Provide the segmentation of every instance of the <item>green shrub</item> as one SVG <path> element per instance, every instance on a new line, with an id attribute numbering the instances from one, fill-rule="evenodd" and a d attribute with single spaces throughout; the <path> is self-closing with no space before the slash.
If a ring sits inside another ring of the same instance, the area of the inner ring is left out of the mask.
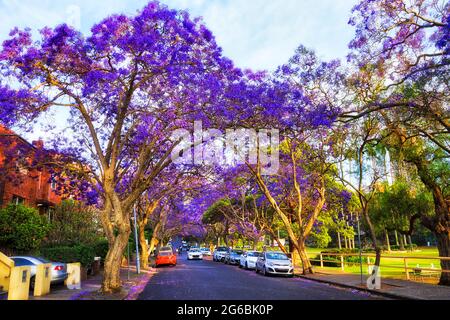
<path id="1" fill-rule="evenodd" d="M 40 216 L 37 210 L 21 205 L 10 205 L 5 208 L 0 210 L 0 246 L 9 249 L 14 252 L 19 253 L 33 253 L 38 250 L 43 240 L 49 231 L 50 227 L 45 217 Z"/>
<path id="2" fill-rule="evenodd" d="M 80 262 L 82 266 L 88 268 L 93 262 L 96 255 L 93 247 L 89 246 L 81 245 L 69 247 L 65 246 L 53 247 L 41 248 L 40 252 L 41 256 L 49 260 L 59 262 L 69 263 L 73 263 Z"/>
<path id="3" fill-rule="evenodd" d="M 323 263 L 324 267 L 341 267 L 341 257 L 334 254 L 355 254 L 352 256 L 344 256 L 344 261 L 346 265 L 360 264 L 359 249 L 334 249 L 330 250 L 324 251 L 322 253 Z M 311 263 L 316 266 L 320 266 L 320 254 L 313 259 L 318 261 L 312 261 Z M 368 259 L 367 257 L 363 257 L 362 263 L 367 263 Z M 375 258 L 369 258 L 371 263 L 375 263 Z M 367 254 L 368 250 L 365 250 L 363 252 Z"/>
<path id="4" fill-rule="evenodd" d="M 47 246 L 73 246 L 81 244 L 88 245 L 93 245 L 101 238 L 100 228 L 97 210 L 82 203 L 71 200 L 66 200 L 54 208 L 54 211 L 51 216 L 51 227 L 46 242 Z"/>
<path id="5" fill-rule="evenodd" d="M 95 256 L 97 257 L 101 257 L 102 264 L 105 260 L 109 249 L 109 244 L 107 240 L 98 240 L 94 246 Z"/>

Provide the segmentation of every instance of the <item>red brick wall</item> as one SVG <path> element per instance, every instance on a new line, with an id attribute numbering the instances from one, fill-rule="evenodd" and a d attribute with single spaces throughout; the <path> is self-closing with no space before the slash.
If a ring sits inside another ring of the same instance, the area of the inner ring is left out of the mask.
<path id="1" fill-rule="evenodd" d="M 45 170 L 41 172 L 34 170 L 22 170 L 21 173 L 11 172 L 12 169 L 8 169 L 3 177 L 0 177 L 0 184 L 3 183 L 3 189 L 0 185 L 0 197 L 3 199 L 0 202 L 0 206 L 4 207 L 10 203 L 15 195 L 24 199 L 24 204 L 31 207 L 38 207 L 38 203 L 46 202 L 50 205 L 58 204 L 62 201 L 62 197 L 58 196 L 51 188 L 50 177 L 50 173 Z M 2 139 L 2 143 L 0 143 L 0 166 L 4 166 L 5 156 L 6 149 L 13 147 L 19 143 L 29 147 L 31 158 L 33 153 L 34 147 L 9 130 L 0 125 L 0 139 Z M 1 193 L 3 190 L 3 196 Z"/>

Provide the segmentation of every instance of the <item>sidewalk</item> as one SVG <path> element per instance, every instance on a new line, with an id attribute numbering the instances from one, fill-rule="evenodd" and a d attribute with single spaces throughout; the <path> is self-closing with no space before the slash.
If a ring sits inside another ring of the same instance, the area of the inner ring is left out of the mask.
<path id="1" fill-rule="evenodd" d="M 450 287 L 447 287 L 409 281 L 386 278 L 381 279 L 381 290 L 369 290 L 366 285 L 368 277 L 367 275 L 363 275 L 363 284 L 361 284 L 361 276 L 359 275 L 335 271 L 325 271 L 321 270 L 312 275 L 300 275 L 301 271 L 296 269 L 298 276 L 306 279 L 359 290 L 361 290 L 380 295 L 396 299 L 409 300 L 450 300 Z"/>
<path id="2" fill-rule="evenodd" d="M 92 277 L 87 280 L 82 282 L 82 290 L 68 290 L 64 285 L 52 287 L 51 293 L 49 295 L 42 297 L 36 297 L 30 296 L 30 300 L 91 300 L 135 300 L 144 289 L 150 279 L 157 272 L 153 269 L 147 270 L 141 270 L 141 274 L 137 275 L 135 266 L 131 266 L 129 271 L 130 277 L 128 281 L 128 268 L 121 268 L 121 277 L 123 284 L 122 292 L 117 294 L 105 295 L 100 294 L 99 291 L 101 288 L 102 274 Z"/>

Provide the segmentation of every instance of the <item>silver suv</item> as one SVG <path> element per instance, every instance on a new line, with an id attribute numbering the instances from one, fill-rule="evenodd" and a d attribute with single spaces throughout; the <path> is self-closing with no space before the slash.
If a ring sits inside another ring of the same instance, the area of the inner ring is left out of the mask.
<path id="1" fill-rule="evenodd" d="M 213 261 L 218 262 L 224 262 L 225 260 L 225 258 L 230 251 L 230 249 L 226 247 L 218 247 L 214 252 L 213 257 Z"/>

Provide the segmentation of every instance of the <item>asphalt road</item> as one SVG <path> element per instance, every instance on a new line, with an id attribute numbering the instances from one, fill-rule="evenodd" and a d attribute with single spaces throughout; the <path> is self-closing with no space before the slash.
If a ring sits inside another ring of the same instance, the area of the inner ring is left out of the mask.
<path id="1" fill-rule="evenodd" d="M 378 297 L 354 290 L 345 289 L 298 278 L 265 277 L 253 271 L 242 270 L 237 267 L 210 261 L 187 261 L 185 255 L 178 258 L 178 265 L 174 267 L 162 267 L 158 269 L 158 273 L 151 280 L 140 296 L 138 300 L 205 300 L 209 301 L 220 300 L 267 300 L 360 300 L 381 299 Z"/>

